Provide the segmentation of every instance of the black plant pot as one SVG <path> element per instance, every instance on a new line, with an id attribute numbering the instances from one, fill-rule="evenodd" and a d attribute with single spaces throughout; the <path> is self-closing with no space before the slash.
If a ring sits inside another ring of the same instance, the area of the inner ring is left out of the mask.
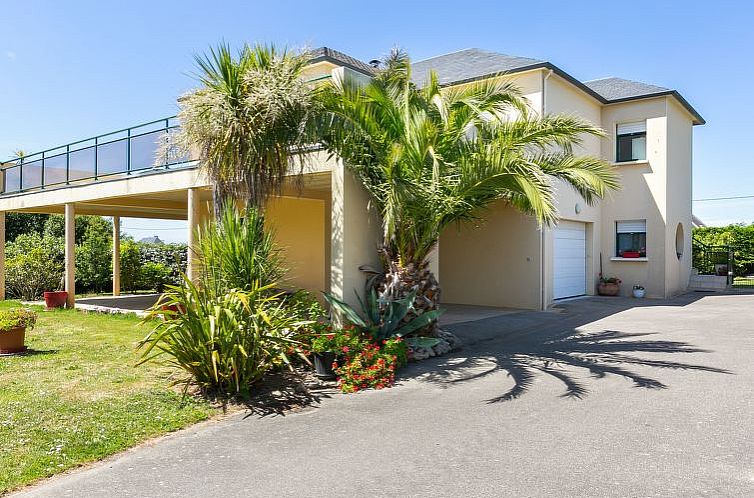
<path id="1" fill-rule="evenodd" d="M 316 376 L 322 379 L 333 379 L 337 377 L 332 367 L 333 363 L 335 362 L 336 356 L 334 352 L 324 352 L 322 353 L 315 353 L 313 356 Z"/>

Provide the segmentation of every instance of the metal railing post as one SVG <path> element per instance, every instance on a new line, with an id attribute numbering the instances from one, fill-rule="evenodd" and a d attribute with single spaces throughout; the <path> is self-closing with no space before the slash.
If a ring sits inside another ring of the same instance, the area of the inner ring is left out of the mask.
<path id="1" fill-rule="evenodd" d="M 42 154 L 41 165 L 41 171 L 40 188 L 44 189 L 45 185 L 45 153 L 43 150 Z"/>
<path id="2" fill-rule="evenodd" d="M 94 154 L 94 180 L 97 181 L 98 177 L 98 137 L 95 137 Z"/>
<path id="3" fill-rule="evenodd" d="M 127 175 L 131 175 L 131 130 L 130 127 L 127 131 Z"/>
<path id="4" fill-rule="evenodd" d="M 20 158 L 19 171 L 19 191 L 23 191 L 23 170 L 24 158 L 22 157 Z"/>
<path id="5" fill-rule="evenodd" d="M 66 145 L 66 185 L 70 185 L 70 145 Z"/>

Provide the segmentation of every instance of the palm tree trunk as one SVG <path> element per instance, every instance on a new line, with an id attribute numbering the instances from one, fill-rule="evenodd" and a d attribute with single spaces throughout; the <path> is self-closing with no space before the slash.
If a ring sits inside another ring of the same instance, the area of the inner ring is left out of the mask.
<path id="1" fill-rule="evenodd" d="M 396 260 L 387 258 L 387 251 L 383 251 L 385 273 L 375 283 L 378 296 L 381 300 L 393 300 L 405 298 L 411 291 L 416 290 L 416 298 L 414 302 L 414 311 L 409 313 L 403 320 L 407 322 L 426 312 L 438 309 L 441 296 L 441 288 L 435 276 L 429 268 L 429 260 L 418 263 L 412 262 L 402 265 Z M 419 335 L 432 336 L 437 335 L 438 327 L 436 322 L 419 332 Z"/>

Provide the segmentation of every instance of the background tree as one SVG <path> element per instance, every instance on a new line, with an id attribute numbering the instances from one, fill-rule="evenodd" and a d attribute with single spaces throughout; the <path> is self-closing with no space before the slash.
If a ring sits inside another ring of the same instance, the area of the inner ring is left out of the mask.
<path id="1" fill-rule="evenodd" d="M 523 212 L 533 215 L 541 224 L 552 224 L 558 219 L 554 205 L 553 179 L 564 179 L 590 204 L 618 185 L 616 173 L 609 164 L 598 158 L 574 155 L 573 149 L 585 135 L 602 135 L 601 130 L 578 117 L 558 115 L 540 116 L 530 110 L 526 101 L 515 87 L 496 78 L 454 88 L 442 89 L 434 72 L 422 89 L 412 83 L 409 57 L 397 50 L 385 61 L 385 67 L 366 86 L 353 79 L 335 80 L 322 91 L 322 102 L 326 112 L 320 123 L 322 142 L 329 151 L 342 157 L 371 195 L 382 216 L 384 277 L 378 284 L 381 298 L 387 300 L 402 298 L 416 288 L 419 294 L 415 306 L 421 310 L 436 309 L 440 296 L 439 284 L 428 268 L 427 256 L 436 245 L 443 230 L 450 224 L 477 219 L 483 216 L 482 209 L 496 201 L 504 201 Z"/>
<path id="2" fill-rule="evenodd" d="M 743 276 L 754 275 L 754 223 L 750 224 L 739 223 L 721 227 L 698 227 L 693 230 L 693 238 L 709 246 L 733 246 L 735 251 L 735 263 L 734 268 L 735 276 Z M 727 259 L 719 261 L 725 263 Z"/>
<path id="3" fill-rule="evenodd" d="M 196 57 L 201 86 L 179 98 L 181 127 L 176 140 L 186 149 L 197 152 L 200 164 L 211 180 L 214 188 L 215 214 L 219 218 L 225 200 L 232 198 L 241 200 L 249 206 L 261 209 L 269 196 L 280 192 L 287 174 L 291 172 L 296 164 L 302 166 L 303 156 L 297 150 L 313 143 L 306 126 L 313 108 L 312 90 L 302 77 L 302 70 L 309 60 L 307 52 L 296 53 L 270 45 L 245 45 L 235 56 L 228 45 L 221 45 L 203 56 Z"/>

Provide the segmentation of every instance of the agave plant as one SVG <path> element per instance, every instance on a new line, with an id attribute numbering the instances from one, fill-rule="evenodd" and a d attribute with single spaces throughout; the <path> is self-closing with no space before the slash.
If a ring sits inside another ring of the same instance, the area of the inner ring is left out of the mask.
<path id="1" fill-rule="evenodd" d="M 409 292 L 404 298 L 385 301 L 380 301 L 374 286 L 368 286 L 365 301 L 357 294 L 362 310 L 362 316 L 350 305 L 328 293 L 324 294 L 326 301 L 331 305 L 331 309 L 338 311 L 346 320 L 370 334 L 374 340 L 379 341 L 393 337 L 403 337 L 425 328 L 436 320 L 444 311 L 439 309 L 428 311 L 406 320 L 413 308 L 417 294 L 416 290 Z"/>

